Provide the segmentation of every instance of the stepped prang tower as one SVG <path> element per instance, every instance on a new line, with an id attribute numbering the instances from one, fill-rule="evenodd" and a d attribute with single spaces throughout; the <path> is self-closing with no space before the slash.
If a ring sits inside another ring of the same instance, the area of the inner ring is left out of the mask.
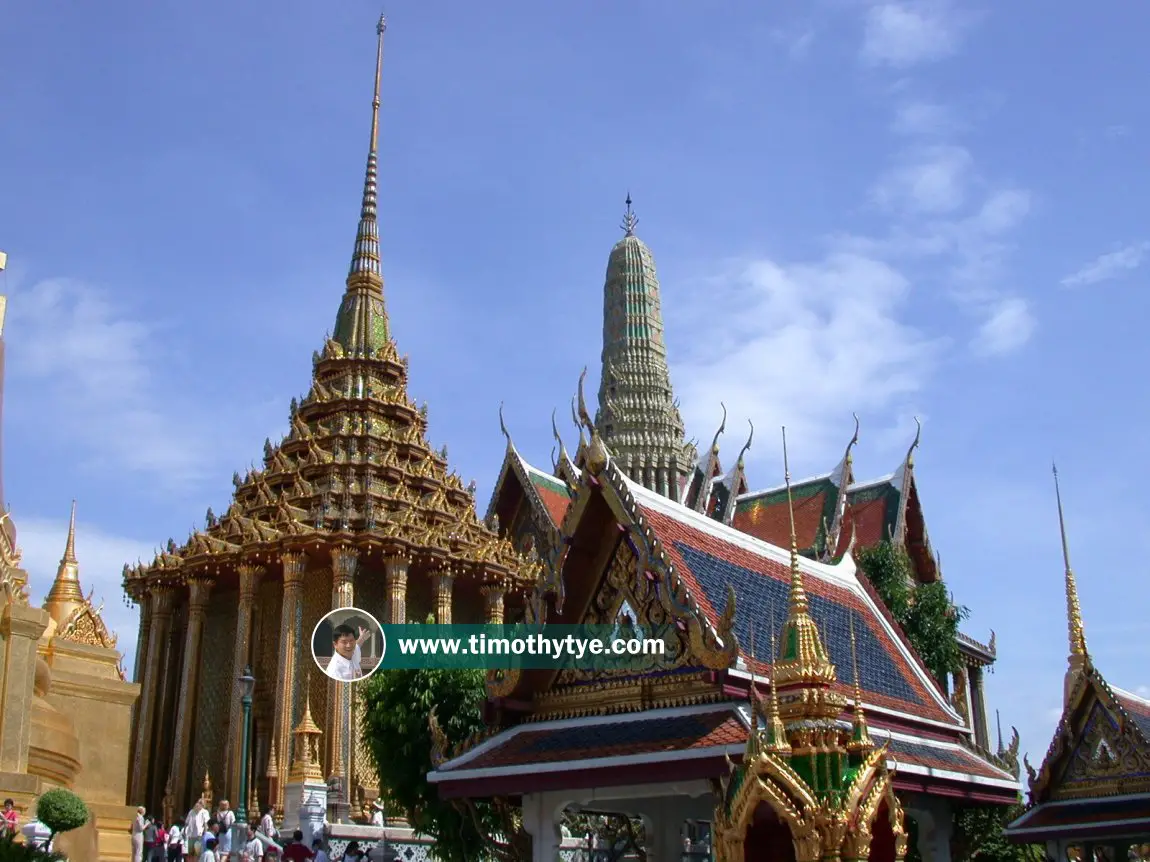
<path id="1" fill-rule="evenodd" d="M 611 249 L 604 288 L 604 315 L 601 381 L 595 425 L 614 458 L 631 479 L 668 498 L 681 502 L 688 477 L 698 461 L 696 450 L 685 438 L 684 426 L 671 385 L 660 300 L 660 289 L 652 251 L 634 234 L 638 221 L 628 194 L 623 225 L 624 237 Z"/>

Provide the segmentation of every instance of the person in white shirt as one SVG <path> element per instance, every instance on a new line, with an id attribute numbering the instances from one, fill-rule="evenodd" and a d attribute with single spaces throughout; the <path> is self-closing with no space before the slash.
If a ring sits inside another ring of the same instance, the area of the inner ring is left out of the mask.
<path id="1" fill-rule="evenodd" d="M 217 856 L 215 851 L 216 843 L 214 837 L 209 835 L 203 841 L 204 850 L 200 857 L 200 862 L 217 862 Z"/>
<path id="2" fill-rule="evenodd" d="M 199 855 L 202 843 L 210 818 L 210 814 L 205 805 L 203 799 L 199 799 L 188 813 L 185 821 L 184 834 L 186 842 L 186 852 L 193 857 Z"/>
<path id="3" fill-rule="evenodd" d="M 355 630 L 346 625 L 340 625 L 333 628 L 333 654 L 326 669 L 327 675 L 335 680 L 349 682 L 362 678 L 362 646 L 370 636 L 370 630 L 361 626 L 357 637 Z"/>
<path id="4" fill-rule="evenodd" d="M 255 828 L 249 825 L 247 832 L 247 840 L 243 847 L 243 853 L 253 862 L 259 862 L 262 858 L 264 854 L 264 846 L 262 841 L 257 837 Z"/>
<path id="5" fill-rule="evenodd" d="M 183 838 L 182 830 L 177 823 L 173 823 L 168 831 L 167 838 L 167 858 L 168 862 L 178 862 L 184 857 Z"/>

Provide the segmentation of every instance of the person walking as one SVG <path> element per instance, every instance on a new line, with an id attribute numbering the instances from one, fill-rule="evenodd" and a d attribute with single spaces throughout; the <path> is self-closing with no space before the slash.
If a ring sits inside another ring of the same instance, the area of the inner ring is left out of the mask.
<path id="1" fill-rule="evenodd" d="M 207 831 L 210 815 L 202 798 L 197 800 L 185 819 L 184 835 L 186 842 L 186 852 L 188 856 L 194 859 L 200 856 L 203 840 Z"/>
<path id="2" fill-rule="evenodd" d="M 131 836 L 132 862 L 143 862 L 144 856 L 144 846 L 145 842 L 144 833 L 147 823 L 145 815 L 147 810 L 142 806 L 137 808 L 136 815 L 131 826 Z"/>
<path id="3" fill-rule="evenodd" d="M 167 846 L 167 856 L 168 862 L 181 862 L 184 856 L 183 839 L 183 831 L 177 823 L 173 823 L 171 827 L 168 831 Z"/>
<path id="4" fill-rule="evenodd" d="M 278 842 L 279 834 L 273 819 L 273 808 L 270 806 L 266 806 L 259 823 L 258 831 L 271 840 Z"/>
<path id="5" fill-rule="evenodd" d="M 220 801 L 216 819 L 218 824 L 218 835 L 216 852 L 220 857 L 225 859 L 230 856 L 232 848 L 232 828 L 235 823 L 235 813 L 231 810 L 229 800 Z"/>

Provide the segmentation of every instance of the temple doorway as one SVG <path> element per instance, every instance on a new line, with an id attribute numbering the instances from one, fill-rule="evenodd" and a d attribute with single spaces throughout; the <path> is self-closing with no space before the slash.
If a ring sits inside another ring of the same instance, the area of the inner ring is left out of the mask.
<path id="1" fill-rule="evenodd" d="M 767 803 L 759 803 L 744 840 L 744 862 L 796 862 L 795 849 L 789 827 L 781 820 L 773 809 Z"/>

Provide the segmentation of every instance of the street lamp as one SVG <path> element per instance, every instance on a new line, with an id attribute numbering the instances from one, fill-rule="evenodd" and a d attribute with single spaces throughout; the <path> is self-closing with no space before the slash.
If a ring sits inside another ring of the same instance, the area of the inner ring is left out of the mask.
<path id="1" fill-rule="evenodd" d="M 248 763 L 249 755 L 252 696 L 256 680 L 249 665 L 238 679 L 240 687 L 242 710 L 242 734 L 239 795 L 236 820 L 237 833 L 242 829 L 241 845 L 247 838 Z"/>

